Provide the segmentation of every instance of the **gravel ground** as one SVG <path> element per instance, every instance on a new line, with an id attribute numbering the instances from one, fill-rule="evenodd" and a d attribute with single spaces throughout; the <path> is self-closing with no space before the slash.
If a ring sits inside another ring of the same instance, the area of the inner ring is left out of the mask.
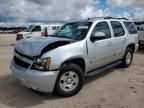
<path id="1" fill-rule="evenodd" d="M 144 50 L 141 49 L 141 50 L 137 52 L 134 56 L 134 60 L 132 64 L 129 68 L 123 68 L 117 67 L 105 72 L 93 77 L 86 78 L 85 84 L 81 91 L 76 95 L 72 97 L 66 98 L 62 98 L 55 95 L 50 94 L 46 94 L 40 95 L 33 93 L 33 92 L 22 85 L 12 76 L 9 68 L 9 64 L 11 57 L 12 59 L 13 51 L 13 46 L 15 42 L 15 35 L 0 35 L 0 108 L 58 108 L 111 108 L 144 108 Z"/>

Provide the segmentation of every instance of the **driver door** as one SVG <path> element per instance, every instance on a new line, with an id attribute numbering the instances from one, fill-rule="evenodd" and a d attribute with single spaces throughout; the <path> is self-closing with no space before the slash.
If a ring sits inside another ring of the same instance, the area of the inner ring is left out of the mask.
<path id="1" fill-rule="evenodd" d="M 89 68 L 88 70 L 90 71 L 96 69 L 105 65 L 107 65 L 107 64 L 112 62 L 112 58 L 114 54 L 113 49 L 113 44 L 111 40 L 111 34 L 108 23 L 106 21 L 102 21 L 102 22 L 97 23 L 94 29 L 93 29 L 90 39 L 93 35 L 94 33 L 99 32 L 103 32 L 105 34 L 105 38 L 99 40 L 95 40 L 93 43 L 91 40 L 92 39 L 88 40 L 88 52 L 89 64 Z"/>

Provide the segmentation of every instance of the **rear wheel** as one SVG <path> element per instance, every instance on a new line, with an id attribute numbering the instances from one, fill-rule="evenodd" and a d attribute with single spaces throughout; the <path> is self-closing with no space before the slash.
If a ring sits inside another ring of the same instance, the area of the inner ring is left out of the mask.
<path id="1" fill-rule="evenodd" d="M 124 56 L 122 60 L 122 65 L 126 67 L 129 67 L 131 65 L 133 58 L 133 50 L 131 48 L 127 48 Z"/>
<path id="2" fill-rule="evenodd" d="M 74 64 L 68 64 L 64 66 L 63 66 L 59 74 L 56 82 L 55 89 L 60 96 L 66 97 L 74 95 L 79 92 L 83 85 L 83 72 L 82 70 L 78 65 Z"/>

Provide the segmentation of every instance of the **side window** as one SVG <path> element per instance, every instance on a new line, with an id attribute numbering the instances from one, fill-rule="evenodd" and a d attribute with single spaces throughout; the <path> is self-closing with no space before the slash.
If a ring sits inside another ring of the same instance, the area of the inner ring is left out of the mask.
<path id="1" fill-rule="evenodd" d="M 41 31 L 41 27 L 39 26 L 35 26 L 32 31 L 32 32 L 36 32 Z"/>
<path id="2" fill-rule="evenodd" d="M 112 29 L 113 27 L 114 37 L 117 37 L 124 36 L 125 32 L 120 22 L 116 21 L 111 21 Z"/>
<path id="3" fill-rule="evenodd" d="M 127 29 L 130 35 L 131 34 L 137 34 L 137 31 L 133 23 L 131 22 L 124 22 L 124 24 Z"/>
<path id="4" fill-rule="evenodd" d="M 109 27 L 107 22 L 103 21 L 105 22 L 100 22 L 97 24 L 96 25 L 92 33 L 92 35 L 97 32 L 101 32 L 105 33 L 106 37 L 105 39 L 111 38 L 111 35 Z"/>
<path id="5" fill-rule="evenodd" d="M 52 26 L 52 30 L 57 30 L 59 27 L 60 26 Z"/>

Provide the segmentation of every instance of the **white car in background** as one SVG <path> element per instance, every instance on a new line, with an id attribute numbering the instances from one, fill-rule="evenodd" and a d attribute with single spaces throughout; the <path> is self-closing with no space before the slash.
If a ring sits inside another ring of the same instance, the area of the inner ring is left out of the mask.
<path id="1" fill-rule="evenodd" d="M 45 24 L 41 25 L 31 25 L 23 32 L 21 32 L 17 33 L 16 40 L 19 40 L 25 38 L 37 37 L 42 36 L 45 28 L 47 29 L 47 31 L 48 35 L 52 35 L 61 25 L 62 27 L 62 24 Z"/>
<path id="2" fill-rule="evenodd" d="M 144 46 L 144 24 L 143 27 L 139 28 L 138 29 L 139 41 L 139 48 L 142 46 Z"/>

